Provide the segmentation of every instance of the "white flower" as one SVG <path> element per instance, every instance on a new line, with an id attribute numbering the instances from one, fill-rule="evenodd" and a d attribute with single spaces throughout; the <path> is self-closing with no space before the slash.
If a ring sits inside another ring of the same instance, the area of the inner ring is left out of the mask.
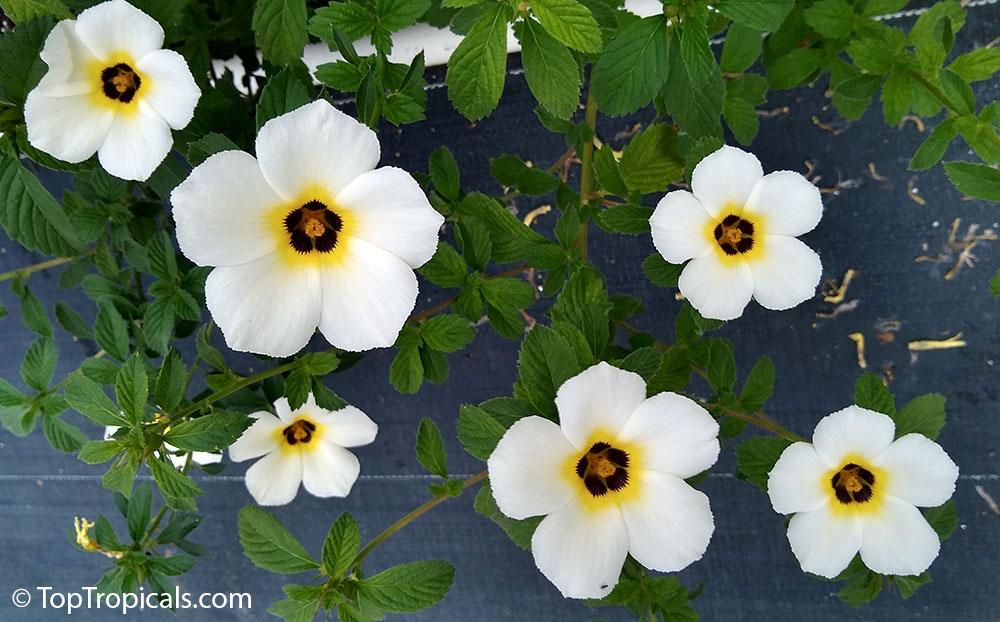
<path id="1" fill-rule="evenodd" d="M 250 414 L 256 420 L 229 449 L 230 459 L 235 463 L 264 456 L 246 471 L 246 486 L 259 505 L 282 505 L 294 500 L 301 482 L 311 494 L 321 497 L 347 497 L 360 472 L 360 464 L 356 456 L 345 448 L 366 445 L 374 441 L 379 427 L 358 408 L 349 405 L 337 411 L 328 411 L 317 406 L 311 393 L 301 408 L 292 411 L 286 398 L 280 398 L 274 403 L 277 416 L 265 411 Z"/>
<path id="2" fill-rule="evenodd" d="M 239 150 L 217 153 L 193 170 L 171 195 L 179 245 L 183 253 L 198 265 L 217 266 L 206 282 L 207 305 L 231 349 L 280 356 L 292 355 L 307 343 L 317 326 L 331 344 L 353 352 L 391 345 L 415 305 L 418 284 L 413 271 L 434 254 L 443 217 L 435 211 L 414 179 L 402 169 L 387 167 L 372 170 L 379 159 L 379 144 L 375 133 L 321 99 L 265 123 L 256 140 L 256 158 Z"/>
<path id="3" fill-rule="evenodd" d="M 938 506 L 948 500 L 954 491 L 959 469 L 938 444 L 919 434 L 911 433 L 894 440 L 895 425 L 891 417 L 856 406 L 851 406 L 822 418 L 814 430 L 812 444 L 798 442 L 787 447 L 769 475 L 768 492 L 775 511 L 784 514 L 795 513 L 788 526 L 787 534 L 792 550 L 804 571 L 831 578 L 843 571 L 859 551 L 864 564 L 876 573 L 895 575 L 918 575 L 928 568 L 939 552 L 939 538 L 917 508 Z"/>
<path id="4" fill-rule="evenodd" d="M 172 145 L 171 129 L 182 129 L 191 120 L 200 92 L 183 57 L 173 50 L 161 49 L 164 39 L 163 29 L 155 20 L 123 0 L 111 0 L 80 12 L 76 20 L 59 21 L 48 36 L 40 56 L 48 66 L 48 71 L 26 99 L 24 111 L 29 142 L 36 148 L 62 160 L 73 163 L 82 162 L 97 152 L 102 167 L 117 177 L 133 180 L 146 180 L 169 153 Z"/>
<path id="5" fill-rule="evenodd" d="M 820 280 L 822 268 L 818 255 L 795 237 L 812 230 L 820 220 L 823 208 L 819 190 L 800 174 L 790 171 L 779 171 L 764 175 L 759 161 L 751 154 L 729 146 L 725 146 L 700 161 L 691 174 L 691 191 L 672 191 L 660 200 L 650 220 L 653 243 L 665 260 L 677 264 L 690 260 L 681 273 L 678 284 L 680 291 L 704 317 L 727 320 L 738 318 L 752 297 L 769 310 L 782 310 L 794 307 L 812 296 Z"/>
<path id="6" fill-rule="evenodd" d="M 164 442 L 163 449 L 173 466 L 179 470 L 183 469 L 187 463 L 187 456 L 190 452 L 192 462 L 197 465 L 206 465 L 220 463 L 222 460 L 222 453 L 198 451 L 190 451 L 182 450 L 168 443 Z M 106 426 L 105 431 L 104 440 L 114 440 L 114 435 L 120 428 L 120 426 Z"/>
<path id="7" fill-rule="evenodd" d="M 627 553 L 649 569 L 677 572 L 703 556 L 715 526 L 707 497 L 683 481 L 714 465 L 719 453 L 718 424 L 705 410 L 686 397 L 666 392 L 647 399 L 643 378 L 602 362 L 571 378 L 560 387 L 555 398 L 561 425 L 535 415 L 517 421 L 505 434 L 487 463 L 493 494 L 502 513 L 516 520 L 546 514 L 532 537 L 532 551 L 537 567 L 568 598 L 599 598 L 608 594 L 617 583 Z"/>

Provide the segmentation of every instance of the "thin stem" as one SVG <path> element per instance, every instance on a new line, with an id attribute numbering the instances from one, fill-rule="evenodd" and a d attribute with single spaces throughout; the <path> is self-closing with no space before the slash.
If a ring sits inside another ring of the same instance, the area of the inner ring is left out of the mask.
<path id="1" fill-rule="evenodd" d="M 33 273 L 39 271 L 67 263 L 75 258 L 63 258 L 57 258 L 31 265 L 11 271 L 0 274 L 0 282 L 21 276 L 25 276 Z"/>
<path id="2" fill-rule="evenodd" d="M 145 538 L 143 542 L 143 549 L 150 542 L 153 534 L 157 528 L 168 510 L 168 507 L 165 503 L 154 517 L 148 530 Z"/>
<path id="3" fill-rule="evenodd" d="M 580 182 L 580 204 L 582 208 L 589 201 L 593 186 L 593 169 L 594 141 L 590 140 L 584 143 L 581 158 L 582 164 Z M 587 256 L 589 219 L 581 219 L 578 235 L 573 247 L 580 248 L 582 259 L 586 260 Z M 596 129 L 597 107 L 592 89 L 588 89 L 588 93 L 585 114 L 585 122 L 592 131 Z"/>
<path id="4" fill-rule="evenodd" d="M 423 311 L 411 315 L 407 322 L 410 323 L 417 323 L 426 319 L 450 307 L 458 301 L 458 296 L 456 295 L 433 306 Z M 520 265 L 495 275 L 485 277 L 484 280 L 490 280 L 509 277 L 531 270 L 531 266 L 525 265 Z"/>
<path id="5" fill-rule="evenodd" d="M 295 369 L 299 366 L 299 362 L 293 361 L 258 373 L 243 379 L 226 388 L 220 390 L 182 410 L 171 417 L 170 421 L 174 422 L 200 410 L 205 407 L 251 384 L 282 373 Z"/>
<path id="6" fill-rule="evenodd" d="M 364 558 L 380 544 L 402 528 L 451 496 L 445 493 L 431 499 L 398 520 L 378 535 L 361 550 L 355 558 L 352 564 L 353 568 L 358 571 Z M 463 489 L 482 481 L 488 475 L 487 471 L 483 471 L 464 481 Z"/>

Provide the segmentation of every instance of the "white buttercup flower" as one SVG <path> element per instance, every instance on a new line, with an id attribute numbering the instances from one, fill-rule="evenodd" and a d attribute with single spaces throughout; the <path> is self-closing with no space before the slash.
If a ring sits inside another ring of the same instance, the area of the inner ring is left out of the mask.
<path id="1" fill-rule="evenodd" d="M 171 129 L 183 129 L 191 120 L 200 92 L 183 57 L 175 51 L 161 48 L 164 41 L 164 30 L 153 18 L 123 0 L 110 0 L 80 12 L 75 20 L 59 21 L 48 36 L 40 56 L 48 66 L 48 71 L 26 99 L 24 112 L 29 142 L 36 148 L 64 161 L 78 164 L 97 152 L 102 168 L 122 179 L 146 180 L 169 153 L 172 145 Z"/>
<path id="2" fill-rule="evenodd" d="M 769 310 L 783 310 L 796 306 L 813 295 L 820 280 L 822 268 L 818 255 L 795 237 L 812 230 L 819 223 L 823 208 L 819 190 L 799 173 L 779 170 L 764 176 L 760 163 L 754 155 L 729 146 L 725 146 L 700 161 L 691 174 L 691 192 L 682 190 L 670 192 L 661 199 L 650 219 L 653 243 L 665 260 L 677 264 L 691 260 L 683 269 L 678 282 L 679 290 L 704 317 L 727 320 L 738 318 L 752 297 Z"/>
<path id="3" fill-rule="evenodd" d="M 265 123 L 256 140 L 256 158 L 239 150 L 213 154 L 171 193 L 179 247 L 188 258 L 201 266 L 217 266 L 206 280 L 207 305 L 231 349 L 280 356 L 292 355 L 306 344 L 318 326 L 330 343 L 342 349 L 357 351 L 392 345 L 415 304 L 418 286 L 414 271 L 434 254 L 443 217 L 432 208 L 417 182 L 405 171 L 390 166 L 373 170 L 381 155 L 376 133 L 321 99 Z"/>
<path id="4" fill-rule="evenodd" d="M 264 456 L 246 471 L 246 486 L 259 505 L 282 505 L 294 500 L 301 482 L 311 494 L 321 497 L 347 497 L 360 472 L 360 464 L 357 457 L 345 448 L 367 445 L 374 441 L 379 427 L 358 408 L 349 405 L 340 410 L 330 411 L 320 408 L 311 393 L 302 407 L 293 411 L 285 397 L 274 402 L 277 416 L 265 411 L 250 414 L 256 420 L 229 449 L 230 459 L 235 463 Z"/>
<path id="5" fill-rule="evenodd" d="M 893 575 L 918 575 L 928 568 L 939 552 L 939 538 L 917 508 L 938 506 L 952 497 L 959 469 L 938 444 L 919 434 L 911 433 L 894 440 L 895 425 L 891 417 L 856 406 L 851 406 L 822 418 L 814 430 L 812 444 L 798 442 L 787 447 L 769 475 L 768 492 L 775 512 L 793 514 L 787 533 L 791 547 L 803 570 L 829 578 L 835 578 L 859 552 L 865 565 L 877 573 Z"/>
<path id="6" fill-rule="evenodd" d="M 703 556 L 715 526 L 707 497 L 683 481 L 714 465 L 719 453 L 718 424 L 708 412 L 686 397 L 666 392 L 647 399 L 644 380 L 638 375 L 601 362 L 563 383 L 555 398 L 561 424 L 536 416 L 525 417 L 511 425 L 488 460 L 490 481 L 498 507 L 506 515 L 515 519 L 546 515 L 533 535 L 531 548 L 537 567 L 568 598 L 601 598 L 616 586 L 627 553 L 649 569 L 677 572 Z"/>

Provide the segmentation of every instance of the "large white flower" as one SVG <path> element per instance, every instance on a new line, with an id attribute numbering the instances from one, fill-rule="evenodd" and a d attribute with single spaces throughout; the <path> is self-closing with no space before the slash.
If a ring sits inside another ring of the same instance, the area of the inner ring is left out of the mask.
<path id="1" fill-rule="evenodd" d="M 274 403 L 277 416 L 265 411 L 250 414 L 256 420 L 229 449 L 230 459 L 235 463 L 264 456 L 246 471 L 246 486 L 259 505 L 282 505 L 294 500 L 301 482 L 311 494 L 321 497 L 347 497 L 360 472 L 360 464 L 357 457 L 345 448 L 367 445 L 374 441 L 379 427 L 367 415 L 357 408 L 349 405 L 337 411 L 328 411 L 318 407 L 312 394 L 299 409 L 292 411 L 286 398 L 280 398 Z"/>
<path id="2" fill-rule="evenodd" d="M 373 170 L 381 154 L 375 133 L 322 99 L 266 122 L 256 140 L 257 158 L 238 150 L 213 154 L 171 193 L 179 247 L 197 265 L 217 266 L 206 282 L 207 305 L 231 349 L 280 356 L 292 355 L 306 344 L 318 327 L 331 344 L 353 352 L 391 345 L 415 304 L 418 284 L 413 270 L 434 255 L 443 218 L 430 205 L 419 185 L 407 172 L 390 166 Z"/>
<path id="3" fill-rule="evenodd" d="M 653 243 L 665 260 L 677 264 L 691 260 L 683 269 L 678 282 L 679 290 L 704 317 L 729 321 L 739 317 L 752 297 L 769 310 L 784 310 L 799 304 L 814 295 L 823 270 L 818 255 L 795 237 L 812 230 L 820 220 L 823 208 L 819 190 L 801 175 L 791 171 L 779 171 L 764 175 L 760 163 L 754 155 L 732 147 L 724 146 L 698 163 L 691 175 L 691 192 L 682 190 L 670 192 L 660 200 L 650 220 Z"/>
<path id="4" fill-rule="evenodd" d="M 29 142 L 36 148 L 62 160 L 73 163 L 82 162 L 97 152 L 102 167 L 117 177 L 133 180 L 146 180 L 169 153 L 172 145 L 171 129 L 183 129 L 191 120 L 200 92 L 183 57 L 175 51 L 161 48 L 164 41 L 164 30 L 153 18 L 123 0 L 110 0 L 80 12 L 76 20 L 59 21 L 48 36 L 40 56 L 48 66 L 48 71 L 26 99 L 24 111 Z"/>
<path id="5" fill-rule="evenodd" d="M 627 554 L 651 570 L 678 571 L 703 556 L 715 526 L 707 497 L 683 481 L 714 465 L 719 453 L 718 424 L 708 412 L 686 397 L 666 392 L 648 398 L 642 377 L 601 362 L 565 382 L 557 391 L 556 402 L 561 424 L 534 415 L 517 421 L 505 434 L 488 461 L 490 481 L 499 509 L 514 520 L 545 514 L 532 539 L 532 552 L 539 570 L 568 598 L 601 598 L 616 585 Z"/>
<path id="6" fill-rule="evenodd" d="M 812 444 L 798 442 L 787 447 L 769 475 L 768 492 L 775 511 L 784 514 L 794 514 L 788 526 L 787 534 L 791 547 L 803 570 L 829 578 L 837 577 L 859 552 L 866 566 L 877 573 L 895 575 L 918 575 L 928 568 L 939 552 L 939 538 L 917 508 L 938 506 L 948 500 L 954 491 L 959 469 L 938 444 L 919 434 L 911 433 L 894 440 L 895 425 L 891 417 L 856 406 L 851 406 L 822 418 L 814 430 Z"/>

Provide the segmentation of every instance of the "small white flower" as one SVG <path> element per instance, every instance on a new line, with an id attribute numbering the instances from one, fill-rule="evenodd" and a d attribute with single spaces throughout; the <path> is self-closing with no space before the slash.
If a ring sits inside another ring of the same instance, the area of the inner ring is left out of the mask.
<path id="1" fill-rule="evenodd" d="M 555 396 L 561 424 L 534 415 L 517 421 L 505 434 L 488 461 L 490 481 L 500 511 L 516 520 L 546 514 L 532 537 L 532 551 L 538 569 L 568 598 L 601 598 L 616 586 L 627 553 L 649 569 L 677 572 L 703 556 L 715 526 L 707 497 L 683 481 L 714 465 L 719 453 L 718 425 L 713 417 L 690 399 L 673 393 L 662 393 L 646 399 L 646 386 L 640 375 L 600 363 L 564 382 Z"/>
<path id="2" fill-rule="evenodd" d="M 306 344 L 318 327 L 331 344 L 343 349 L 357 351 L 392 345 L 415 304 L 418 284 L 413 271 L 434 254 L 443 217 L 435 211 L 414 179 L 403 170 L 389 166 L 373 170 L 380 157 L 376 133 L 321 99 L 265 123 L 256 140 L 256 158 L 242 151 L 227 151 L 210 156 L 171 195 L 179 247 L 188 258 L 201 266 L 217 266 L 206 280 L 207 305 L 231 349 L 280 356 L 291 356 Z"/>
<path id="3" fill-rule="evenodd" d="M 328 411 L 317 406 L 311 393 L 302 408 L 292 411 L 286 398 L 280 398 L 274 403 L 277 416 L 265 411 L 250 414 L 256 420 L 229 449 L 230 459 L 235 463 L 264 456 L 246 471 L 246 486 L 259 505 L 282 505 L 294 500 L 301 482 L 311 494 L 321 497 L 347 497 L 360 472 L 360 464 L 356 456 L 345 448 L 367 445 L 374 441 L 379 427 L 358 408 L 349 405 L 337 411 Z"/>
<path id="4" fill-rule="evenodd" d="M 164 30 L 155 20 L 123 0 L 110 0 L 80 12 L 76 19 L 58 22 L 48 36 L 40 56 L 48 66 L 48 71 L 26 99 L 24 111 L 29 142 L 36 148 L 62 160 L 73 163 L 82 162 L 97 152 L 102 168 L 122 179 L 146 180 L 169 153 L 172 145 L 171 129 L 183 129 L 191 120 L 200 92 L 183 57 L 175 51 L 161 48 L 164 41 Z"/>
<path id="5" fill-rule="evenodd" d="M 213 452 L 195 451 L 189 452 L 178 448 L 168 443 L 164 442 L 163 449 L 173 466 L 179 470 L 183 469 L 187 462 L 187 456 L 190 452 L 192 462 L 197 465 L 203 465 L 216 464 L 222 462 L 222 454 Z M 104 440 L 114 440 L 114 435 L 120 428 L 120 426 L 106 426 L 105 431 Z"/>
<path id="6" fill-rule="evenodd" d="M 769 475 L 768 492 L 775 511 L 784 514 L 795 513 L 788 526 L 787 534 L 792 550 L 804 571 L 832 579 L 843 571 L 859 551 L 865 566 L 878 573 L 893 575 L 918 575 L 928 568 L 939 552 L 939 538 L 917 508 L 938 506 L 952 497 L 959 469 L 938 444 L 919 434 L 911 433 L 894 440 L 895 425 L 891 417 L 856 406 L 850 406 L 821 419 L 814 431 L 812 444 L 798 442 L 787 447 Z"/>
<path id="7" fill-rule="evenodd" d="M 752 297 L 769 310 L 784 310 L 796 306 L 813 295 L 820 280 L 822 268 L 818 255 L 795 237 L 812 230 L 820 221 L 823 208 L 819 190 L 801 175 L 791 171 L 779 171 L 764 175 L 760 163 L 754 155 L 732 147 L 725 146 L 701 160 L 691 174 L 691 192 L 681 190 L 670 192 L 660 200 L 650 220 L 654 246 L 666 261 L 677 264 L 690 260 L 681 273 L 678 284 L 680 291 L 704 317 L 729 321 L 739 317 Z"/>

